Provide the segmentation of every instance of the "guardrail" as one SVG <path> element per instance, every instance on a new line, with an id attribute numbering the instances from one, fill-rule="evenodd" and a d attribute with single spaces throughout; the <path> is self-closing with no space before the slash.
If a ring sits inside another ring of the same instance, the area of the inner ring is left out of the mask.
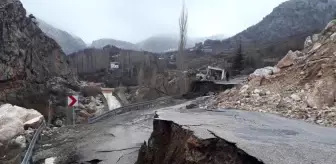
<path id="1" fill-rule="evenodd" d="M 113 116 L 124 113 L 136 110 L 138 110 L 146 108 L 151 108 L 155 106 L 154 104 L 155 104 L 161 101 L 165 101 L 172 98 L 173 97 L 165 97 L 158 99 L 144 102 L 138 103 L 133 104 L 125 106 L 111 110 L 101 115 L 93 117 L 88 119 L 88 123 L 92 124 L 104 118 Z"/>
<path id="2" fill-rule="evenodd" d="M 39 127 L 35 132 L 31 141 L 28 148 L 22 161 L 21 164 L 33 164 L 32 159 L 33 150 L 37 141 L 38 138 L 44 128 L 45 128 L 46 124 L 44 120 Z"/>

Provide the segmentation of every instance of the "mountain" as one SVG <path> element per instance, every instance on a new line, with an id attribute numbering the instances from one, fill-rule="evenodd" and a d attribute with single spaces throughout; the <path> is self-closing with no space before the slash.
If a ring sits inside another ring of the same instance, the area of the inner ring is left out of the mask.
<path id="1" fill-rule="evenodd" d="M 69 54 L 85 48 L 86 48 L 86 45 L 84 41 L 80 38 L 76 36 L 72 35 L 65 31 L 58 29 L 43 21 L 44 20 L 37 19 L 38 25 L 45 34 L 46 32 L 46 35 L 52 38 L 61 46 L 63 51 L 67 54 Z"/>
<path id="2" fill-rule="evenodd" d="M 96 40 L 92 42 L 91 47 L 98 48 L 102 48 L 108 45 L 112 45 L 122 49 L 136 50 L 139 48 L 134 44 L 129 42 L 118 40 L 106 38 L 102 39 Z"/>
<path id="3" fill-rule="evenodd" d="M 165 51 L 177 49 L 179 41 L 178 35 L 176 34 L 162 34 L 158 35 L 152 36 L 136 44 L 140 49 L 147 51 L 160 53 L 161 52 L 165 52 Z M 186 47 L 190 47 L 194 46 L 195 43 L 196 42 L 191 39 L 190 38 L 187 42 L 187 43 Z"/>
<path id="4" fill-rule="evenodd" d="M 232 37 L 223 41 L 223 47 L 228 48 L 235 48 L 237 40 L 241 40 L 246 43 L 251 45 L 252 44 L 259 46 L 264 46 L 266 44 L 271 45 L 269 44 L 275 43 L 272 45 L 278 46 L 284 43 L 290 39 L 301 45 L 300 47 L 291 47 L 294 48 L 303 48 L 301 44 L 306 37 L 316 32 L 321 30 L 335 15 L 336 7 L 336 0 L 291 0 L 282 3 L 278 7 L 274 8 L 272 12 L 255 25 L 252 26 Z"/>

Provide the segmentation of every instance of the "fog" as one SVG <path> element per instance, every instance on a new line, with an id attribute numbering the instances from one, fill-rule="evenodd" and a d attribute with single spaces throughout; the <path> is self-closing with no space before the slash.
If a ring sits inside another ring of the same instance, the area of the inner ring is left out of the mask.
<path id="1" fill-rule="evenodd" d="M 105 38 L 112 38 L 131 42 L 135 43 L 151 36 L 161 34 L 170 34 L 178 32 L 178 20 L 182 4 L 182 0 L 21 0 L 28 13 L 31 13 L 37 17 L 58 28 L 80 37 L 86 42 L 89 43 L 96 39 Z M 188 37 L 202 37 L 223 34 L 227 36 L 233 35 L 260 21 L 265 16 L 271 12 L 275 7 L 286 0 L 190 0 L 186 0 L 186 4 L 189 16 L 188 25 Z"/>

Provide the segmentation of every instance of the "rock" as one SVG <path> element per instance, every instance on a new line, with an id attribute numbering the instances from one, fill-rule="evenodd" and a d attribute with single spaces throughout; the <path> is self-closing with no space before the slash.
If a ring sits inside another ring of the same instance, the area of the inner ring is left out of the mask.
<path id="1" fill-rule="evenodd" d="M 281 69 L 289 66 L 293 65 L 298 58 L 299 51 L 294 52 L 290 50 L 285 57 L 280 60 L 276 66 L 276 67 Z"/>
<path id="2" fill-rule="evenodd" d="M 79 103 L 78 106 L 78 108 L 83 109 L 85 109 L 85 106 L 83 104 Z"/>
<path id="3" fill-rule="evenodd" d="M 40 113 L 32 109 L 27 109 L 9 104 L 5 104 L 0 106 L 0 142 L 7 141 L 18 135 L 23 134 L 24 134 L 24 123 L 28 122 L 30 120 L 34 120 L 35 118 L 39 118 L 43 117 Z"/>
<path id="4" fill-rule="evenodd" d="M 15 142 L 16 144 L 17 142 L 18 146 L 19 144 L 22 149 L 26 148 L 26 138 L 23 136 L 21 135 L 16 138 L 15 137 Z"/>
<path id="5" fill-rule="evenodd" d="M 90 114 L 92 114 L 96 112 L 97 111 L 92 109 L 86 108 L 85 110 Z"/>
<path id="6" fill-rule="evenodd" d="M 267 66 L 269 67 L 259 68 L 261 69 L 256 69 L 253 73 L 249 75 L 249 78 L 250 80 L 257 77 L 263 77 L 274 74 L 274 73 L 279 72 L 279 69 L 275 67 L 273 67 Z"/>
<path id="7" fill-rule="evenodd" d="M 300 101 L 301 100 L 300 96 L 297 95 L 297 94 L 293 94 L 292 93 L 291 98 L 296 101 Z"/>
<path id="8" fill-rule="evenodd" d="M 316 123 L 321 124 L 323 123 L 323 120 L 316 120 Z"/>
<path id="9" fill-rule="evenodd" d="M 192 109 L 197 107 L 199 105 L 193 104 L 188 104 L 190 105 L 186 105 L 186 109 Z"/>
<path id="10" fill-rule="evenodd" d="M 321 43 L 315 43 L 313 47 L 309 52 L 310 53 L 311 53 L 319 49 L 322 45 Z"/>
<path id="11" fill-rule="evenodd" d="M 336 92 L 336 82 L 335 78 L 331 77 L 326 77 L 328 78 L 318 80 L 315 84 L 312 92 L 308 94 L 307 99 L 308 100 L 306 100 L 309 107 L 316 108 L 322 108 L 324 105 L 329 106 L 329 107 L 334 105 L 335 98 Z"/>
<path id="12" fill-rule="evenodd" d="M 46 144 L 42 145 L 42 147 L 51 147 L 53 145 L 51 144 Z"/>
<path id="13" fill-rule="evenodd" d="M 331 117 L 336 117 L 336 112 L 332 112 L 328 113 L 328 116 Z"/>
<path id="14" fill-rule="evenodd" d="M 252 92 L 255 94 L 259 94 L 261 91 L 262 90 L 256 89 Z"/>
<path id="15" fill-rule="evenodd" d="M 40 126 L 44 119 L 44 117 L 42 116 L 38 117 L 37 117 L 27 121 L 24 123 L 24 129 L 26 129 L 31 128 L 36 129 Z"/>
<path id="16" fill-rule="evenodd" d="M 250 85 L 245 85 L 240 88 L 240 93 L 244 93 L 248 90 L 249 86 Z"/>
<path id="17" fill-rule="evenodd" d="M 224 94 L 229 94 L 230 93 L 230 89 L 226 89 L 223 93 Z"/>
<path id="18" fill-rule="evenodd" d="M 314 34 L 312 37 L 312 41 L 315 42 L 317 42 L 319 40 L 320 36 L 320 34 Z"/>
<path id="19" fill-rule="evenodd" d="M 272 93 L 270 91 L 266 91 L 266 95 L 270 95 Z"/>
<path id="20" fill-rule="evenodd" d="M 336 32 L 330 36 L 330 39 L 335 42 L 336 40 Z"/>
<path id="21" fill-rule="evenodd" d="M 82 110 L 78 112 L 78 116 L 82 117 L 86 119 L 87 119 L 94 116 L 95 115 L 91 114 L 84 110 Z"/>
<path id="22" fill-rule="evenodd" d="M 313 43 L 311 36 L 308 36 L 305 41 L 304 44 L 304 48 L 306 48 L 312 45 Z"/>
<path id="23" fill-rule="evenodd" d="M 266 96 L 268 94 L 264 91 L 262 91 L 258 94 L 261 96 Z"/>
<path id="24" fill-rule="evenodd" d="M 58 118 L 55 122 L 55 125 L 58 127 L 62 127 L 63 125 L 63 121 L 59 119 Z"/>
<path id="25" fill-rule="evenodd" d="M 56 157 L 52 157 L 45 159 L 45 160 L 44 164 L 56 164 Z"/>

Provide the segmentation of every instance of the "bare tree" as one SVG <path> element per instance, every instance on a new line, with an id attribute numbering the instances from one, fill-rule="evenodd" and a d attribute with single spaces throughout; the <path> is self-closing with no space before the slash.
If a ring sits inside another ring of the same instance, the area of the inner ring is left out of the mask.
<path id="1" fill-rule="evenodd" d="M 185 61 L 185 56 L 184 52 L 186 47 L 187 37 L 187 31 L 188 13 L 185 4 L 185 0 L 183 0 L 183 1 L 180 18 L 179 19 L 179 41 L 177 59 L 177 67 L 179 71 L 178 79 L 178 83 L 180 94 L 183 94 L 187 92 L 187 78 L 184 72 L 188 67 L 187 66 Z"/>
<path id="2" fill-rule="evenodd" d="M 187 31 L 188 13 L 185 5 L 185 1 L 183 0 L 183 3 L 181 13 L 179 20 L 179 43 L 178 47 L 177 64 L 177 68 L 181 71 L 186 70 L 184 69 L 188 67 L 186 67 L 184 61 L 184 51 L 186 46 L 187 38 Z"/>

